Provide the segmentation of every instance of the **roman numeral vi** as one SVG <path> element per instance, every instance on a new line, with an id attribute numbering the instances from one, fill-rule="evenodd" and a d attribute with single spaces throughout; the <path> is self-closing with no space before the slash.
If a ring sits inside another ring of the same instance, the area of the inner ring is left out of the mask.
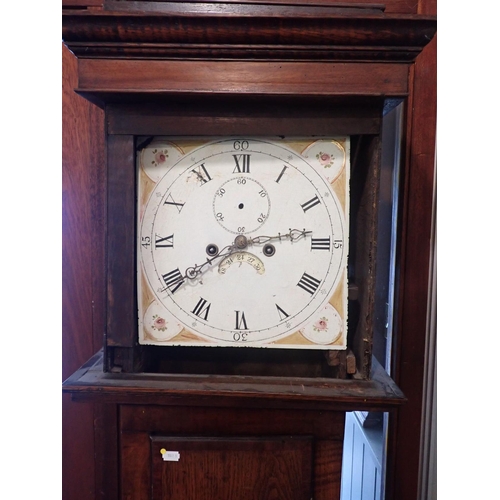
<path id="1" fill-rule="evenodd" d="M 236 313 L 236 324 L 235 329 L 240 330 L 248 330 L 248 329 L 244 313 L 243 311 L 235 311 Z"/>

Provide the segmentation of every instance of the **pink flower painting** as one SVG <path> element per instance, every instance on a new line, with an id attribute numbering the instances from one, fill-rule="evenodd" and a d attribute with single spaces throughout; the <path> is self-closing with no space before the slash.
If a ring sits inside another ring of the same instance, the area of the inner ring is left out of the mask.
<path id="1" fill-rule="evenodd" d="M 333 164 L 333 159 L 330 154 L 326 153 L 320 151 L 316 156 L 316 157 L 320 163 L 322 165 L 328 168 L 332 166 Z"/>
<path id="2" fill-rule="evenodd" d="M 168 156 L 167 150 L 166 149 L 160 150 L 155 149 L 154 151 L 153 149 L 154 158 L 152 162 L 153 165 L 157 166 L 164 163 L 166 160 Z"/>
<path id="3" fill-rule="evenodd" d="M 316 322 L 313 326 L 314 331 L 318 332 L 322 332 L 327 331 L 328 327 L 328 319 L 325 317 L 323 317 L 317 321 Z"/>
<path id="4" fill-rule="evenodd" d="M 153 315 L 153 323 L 152 328 L 155 330 L 161 331 L 163 332 L 167 330 L 166 321 L 165 319 L 157 315 Z"/>

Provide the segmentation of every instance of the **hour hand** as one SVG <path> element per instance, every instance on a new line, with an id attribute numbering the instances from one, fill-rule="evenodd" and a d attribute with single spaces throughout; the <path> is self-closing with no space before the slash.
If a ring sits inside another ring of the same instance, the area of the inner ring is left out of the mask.
<path id="1" fill-rule="evenodd" d="M 184 284 L 186 280 L 193 280 L 201 276 L 202 274 L 215 260 L 223 258 L 233 253 L 236 249 L 234 244 L 227 246 L 219 250 L 216 244 L 209 244 L 206 248 L 206 252 L 209 257 L 200 265 L 196 264 L 185 269 L 184 273 L 177 269 L 162 276 L 166 286 L 162 291 L 168 290 L 173 294 Z"/>
<path id="2" fill-rule="evenodd" d="M 182 278 L 186 278 L 191 280 L 196 278 L 201 275 L 206 267 L 211 265 L 214 260 L 222 258 L 227 256 L 234 252 L 236 248 L 234 244 L 226 246 L 220 250 L 218 248 L 215 244 L 210 244 L 206 247 L 206 251 L 209 256 L 204 263 L 200 265 L 196 264 L 193 266 L 187 268 Z"/>
<path id="3" fill-rule="evenodd" d="M 285 240 L 296 241 L 306 237 L 307 235 L 312 233 L 312 231 L 301 230 L 297 229 L 289 229 L 288 233 L 283 234 L 279 233 L 274 236 L 267 236 L 263 235 L 252 238 L 247 242 L 250 244 L 264 244 L 275 239 L 280 241 Z"/>

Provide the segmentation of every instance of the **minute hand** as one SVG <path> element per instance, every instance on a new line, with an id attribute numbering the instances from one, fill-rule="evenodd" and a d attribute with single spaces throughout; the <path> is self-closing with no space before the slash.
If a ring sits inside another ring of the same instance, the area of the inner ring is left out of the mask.
<path id="1" fill-rule="evenodd" d="M 248 240 L 248 244 L 263 244 L 268 242 L 272 240 L 285 240 L 296 241 L 307 236 L 307 235 L 312 233 L 312 231 L 301 230 L 295 229 L 290 229 L 288 233 L 284 234 L 279 233 L 275 236 L 267 236 L 263 235 L 252 238 Z"/>

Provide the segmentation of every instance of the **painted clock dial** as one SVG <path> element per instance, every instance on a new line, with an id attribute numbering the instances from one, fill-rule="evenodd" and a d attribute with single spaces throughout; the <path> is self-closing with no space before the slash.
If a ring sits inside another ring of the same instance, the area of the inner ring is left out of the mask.
<path id="1" fill-rule="evenodd" d="M 239 346 L 288 348 L 343 349 L 346 345 L 348 221 L 349 139 L 267 139 L 238 137 L 213 139 L 157 138 L 138 153 L 139 212 L 138 223 L 138 270 L 139 342 L 143 344 L 172 345 Z"/>

